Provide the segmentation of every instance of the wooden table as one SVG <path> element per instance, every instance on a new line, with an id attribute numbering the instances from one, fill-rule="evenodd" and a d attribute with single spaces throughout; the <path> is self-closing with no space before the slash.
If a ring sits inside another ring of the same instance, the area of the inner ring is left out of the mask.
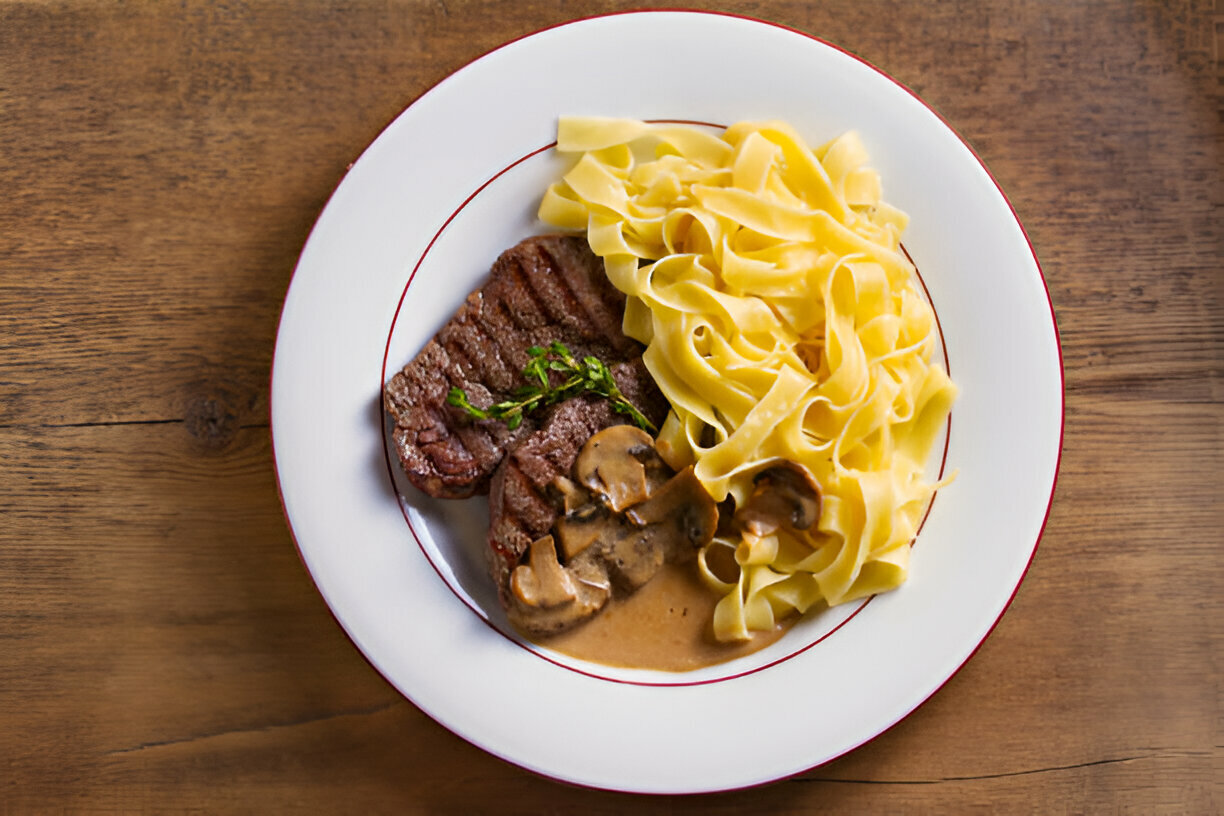
<path id="1" fill-rule="evenodd" d="M 1009 194 L 1041 259 L 1061 327 L 1066 373 L 1066 438 L 1058 490 L 1043 542 L 1013 606 L 974 659 L 922 708 L 873 742 L 835 762 L 762 789 L 686 799 L 648 799 L 568 788 L 491 758 L 428 719 L 370 668 L 333 620 L 298 559 L 281 513 L 269 446 L 268 379 L 279 307 L 308 230 L 348 165 L 398 112 L 439 79 L 502 41 L 570 18 L 620 8 L 619 4 L 361 0 L 145 3 L 64 0 L 0 5 L 0 812 L 615 812 L 626 811 L 1205 813 L 1221 808 L 1221 603 L 1224 250 L 1221 6 L 1200 2 L 739 2 L 708 5 L 796 26 L 860 54 L 921 94 L 969 139 Z"/>

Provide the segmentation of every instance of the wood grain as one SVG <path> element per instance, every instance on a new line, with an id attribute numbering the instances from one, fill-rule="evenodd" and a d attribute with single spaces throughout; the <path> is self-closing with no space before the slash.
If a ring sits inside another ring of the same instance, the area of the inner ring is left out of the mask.
<path id="1" fill-rule="evenodd" d="M 1221 714 L 1224 368 L 1224 6 L 1207 2 L 799 2 L 694 3 L 787 24 L 837 43 L 884 69 L 928 100 L 977 149 L 1017 209 L 1043 265 L 1061 330 L 1067 393 L 1065 449 L 1056 499 L 1041 548 L 1013 605 L 974 659 L 920 710 L 866 746 L 828 765 L 761 789 L 703 797 L 651 799 L 568 788 L 501 762 L 451 735 L 397 694 L 342 635 L 298 560 L 279 508 L 269 443 L 267 381 L 280 304 L 308 230 L 348 165 L 401 109 L 445 75 L 503 41 L 570 18 L 628 7 L 614 3 L 349 0 L 114 4 L 89 0 L 0 4 L 0 417 L 0 813 L 93 812 L 867 812 L 1215 813 L 1224 805 Z"/>

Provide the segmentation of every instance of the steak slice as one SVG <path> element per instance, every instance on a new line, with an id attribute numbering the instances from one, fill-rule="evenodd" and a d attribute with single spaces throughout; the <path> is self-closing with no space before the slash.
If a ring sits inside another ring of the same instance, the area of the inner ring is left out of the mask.
<path id="1" fill-rule="evenodd" d="M 522 384 L 521 371 L 529 360 L 528 349 L 558 341 L 568 346 L 577 358 L 593 354 L 610 367 L 619 362 L 641 359 L 642 346 L 621 332 L 625 297 L 608 282 L 601 260 L 591 252 L 584 237 L 553 235 L 529 238 L 504 252 L 495 262 L 485 286 L 469 295 L 454 315 L 416 357 L 384 385 L 383 402 L 395 425 L 391 438 L 408 479 L 423 492 L 440 498 L 460 498 L 488 492 L 489 479 L 507 451 L 536 431 L 539 420 L 528 416 L 513 432 L 500 420 L 474 421 L 465 411 L 445 403 L 451 387 L 463 388 L 472 404 L 482 408 L 501 400 Z"/>

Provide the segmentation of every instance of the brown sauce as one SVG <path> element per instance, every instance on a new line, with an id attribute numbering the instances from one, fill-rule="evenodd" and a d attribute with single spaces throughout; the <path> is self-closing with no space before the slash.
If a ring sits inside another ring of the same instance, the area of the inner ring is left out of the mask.
<path id="1" fill-rule="evenodd" d="M 588 622 L 574 629 L 537 641 L 542 645 L 573 657 L 612 666 L 669 671 L 686 671 L 724 662 L 753 653 L 777 641 L 788 630 L 796 615 L 778 624 L 772 631 L 755 633 L 750 641 L 721 644 L 714 639 L 712 629 L 713 612 L 719 597 L 702 584 L 692 561 L 681 564 L 666 563 L 651 580 L 629 597 L 612 599 L 604 610 Z"/>

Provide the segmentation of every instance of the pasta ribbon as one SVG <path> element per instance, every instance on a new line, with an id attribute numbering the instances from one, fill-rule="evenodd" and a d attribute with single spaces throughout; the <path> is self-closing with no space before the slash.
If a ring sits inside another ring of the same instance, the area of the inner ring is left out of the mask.
<path id="1" fill-rule="evenodd" d="M 936 487 L 922 477 L 926 462 L 954 401 L 957 389 L 932 357 L 938 342 L 933 311 L 915 284 L 915 271 L 899 245 L 909 217 L 883 200 L 881 181 L 859 136 L 851 131 L 813 149 L 785 122 L 741 122 L 717 134 L 691 127 L 595 117 L 562 117 L 557 149 L 576 158 L 570 170 L 547 190 L 538 209 L 541 220 L 566 230 L 584 230 L 593 251 L 603 259 L 610 282 L 628 296 L 623 330 L 646 345 L 644 362 L 672 407 L 656 441 L 660 454 L 677 470 L 690 465 L 716 502 L 731 497 L 739 507 L 751 494 L 757 473 L 783 460 L 803 466 L 822 488 L 821 513 L 813 528 L 716 539 L 698 556 L 698 568 L 709 586 L 723 595 L 714 614 L 713 629 L 720 640 L 745 639 L 788 615 L 893 589 L 907 579 L 911 542 Z M 729 546 L 740 570 L 737 579 L 718 578 L 707 566 L 707 549 Z"/>

